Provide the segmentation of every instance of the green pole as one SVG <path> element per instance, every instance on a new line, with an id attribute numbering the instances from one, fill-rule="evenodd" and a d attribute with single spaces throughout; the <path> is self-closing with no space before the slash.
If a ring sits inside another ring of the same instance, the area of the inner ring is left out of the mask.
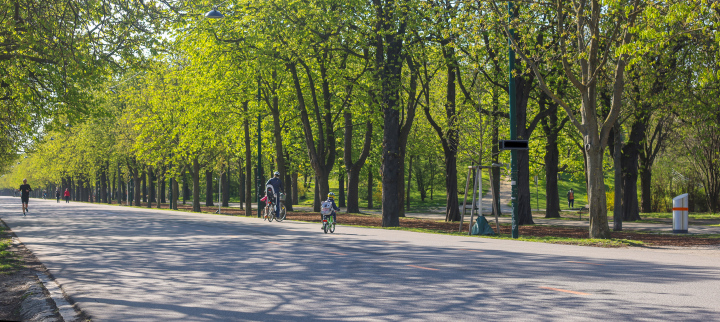
<path id="1" fill-rule="evenodd" d="M 509 105 L 510 139 L 515 141 L 517 138 L 516 110 L 515 77 L 512 72 L 515 70 L 515 54 L 510 40 L 514 38 L 514 30 L 511 25 L 510 29 L 509 50 L 508 56 L 509 60 Z M 512 215 L 512 238 L 518 238 L 518 212 L 517 201 L 518 187 L 517 185 L 518 175 L 517 171 L 518 169 L 517 150 L 511 150 L 511 193 Z M 515 17 L 514 5 L 513 1 L 508 1 L 509 21 L 512 25 L 512 21 Z"/>
<path id="2" fill-rule="evenodd" d="M 257 161 L 257 168 L 256 172 L 257 178 L 257 215 L 260 219 L 262 210 L 265 206 L 260 202 L 262 191 L 262 181 L 263 177 L 262 164 L 262 158 L 261 135 L 261 117 L 260 113 L 261 93 L 261 80 L 258 76 L 258 90 L 257 97 L 258 107 L 257 130 L 257 148 L 258 152 Z"/>

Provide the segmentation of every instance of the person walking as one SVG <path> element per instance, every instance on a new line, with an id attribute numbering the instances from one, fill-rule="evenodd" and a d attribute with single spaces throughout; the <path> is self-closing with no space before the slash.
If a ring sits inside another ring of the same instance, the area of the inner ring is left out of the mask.
<path id="1" fill-rule="evenodd" d="M 55 194 L 57 202 L 58 204 L 61 197 L 61 194 L 59 190 L 60 189 L 56 189 L 56 193 Z"/>
<path id="2" fill-rule="evenodd" d="M 69 203 L 70 197 L 70 193 L 69 188 L 66 188 L 65 193 L 64 191 L 64 195 L 66 203 Z"/>
<path id="3" fill-rule="evenodd" d="M 28 208 L 29 194 L 32 190 L 29 184 L 27 184 L 27 179 L 23 179 L 23 184 L 19 187 L 18 191 L 19 190 L 21 194 L 21 200 L 23 208 L 23 216 L 26 216 L 26 212 L 29 212 Z"/>
<path id="4" fill-rule="evenodd" d="M 571 189 L 567 192 L 568 204 L 568 205 L 571 210 L 574 206 L 574 193 L 573 189 Z"/>

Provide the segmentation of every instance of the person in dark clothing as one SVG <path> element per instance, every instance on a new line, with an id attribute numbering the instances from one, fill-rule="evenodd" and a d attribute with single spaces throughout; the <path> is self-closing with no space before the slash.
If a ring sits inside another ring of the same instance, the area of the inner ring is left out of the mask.
<path id="1" fill-rule="evenodd" d="M 574 206 L 574 193 L 573 189 L 570 189 L 567 194 L 568 201 L 568 205 L 571 210 Z"/>
<path id="2" fill-rule="evenodd" d="M 27 179 L 23 179 L 23 183 L 19 188 L 19 190 L 21 194 L 21 200 L 23 208 L 23 215 L 25 216 L 27 211 L 28 212 L 29 212 L 28 208 L 29 194 L 32 190 L 29 184 L 27 184 Z"/>
<path id="3" fill-rule="evenodd" d="M 280 216 L 280 200 L 279 196 L 283 191 L 283 187 L 282 182 L 280 178 L 280 173 L 277 171 L 274 172 L 274 177 L 270 179 L 266 183 L 266 188 L 269 184 L 273 189 L 274 195 L 267 194 L 269 199 L 275 203 L 275 212 L 276 216 Z"/>
<path id="4" fill-rule="evenodd" d="M 56 193 L 55 194 L 57 201 L 58 204 L 61 197 L 61 192 L 60 194 L 59 189 L 56 189 Z"/>

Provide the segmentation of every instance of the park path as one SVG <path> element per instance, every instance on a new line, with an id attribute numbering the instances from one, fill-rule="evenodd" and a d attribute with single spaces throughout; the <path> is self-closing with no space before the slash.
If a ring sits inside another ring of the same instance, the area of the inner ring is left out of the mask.
<path id="1" fill-rule="evenodd" d="M 0 217 L 49 270 L 68 296 L 94 321 L 143 321 L 376 320 L 653 320 L 716 320 L 720 313 L 720 252 L 663 250 L 631 248 L 610 249 L 340 226 L 335 234 L 323 234 L 318 224 L 299 222 L 270 223 L 251 218 L 79 203 L 59 203 L 32 199 L 27 218 L 18 213 L 17 198 L 0 197 Z"/>

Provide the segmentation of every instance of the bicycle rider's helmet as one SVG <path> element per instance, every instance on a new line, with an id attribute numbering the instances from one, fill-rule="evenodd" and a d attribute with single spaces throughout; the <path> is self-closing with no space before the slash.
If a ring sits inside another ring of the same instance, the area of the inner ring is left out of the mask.
<path id="1" fill-rule="evenodd" d="M 330 192 L 328 195 L 328 199 L 334 199 L 335 195 L 333 192 Z"/>
<path id="2" fill-rule="evenodd" d="M 275 171 L 274 174 L 274 176 L 279 177 L 280 175 L 279 171 Z"/>

